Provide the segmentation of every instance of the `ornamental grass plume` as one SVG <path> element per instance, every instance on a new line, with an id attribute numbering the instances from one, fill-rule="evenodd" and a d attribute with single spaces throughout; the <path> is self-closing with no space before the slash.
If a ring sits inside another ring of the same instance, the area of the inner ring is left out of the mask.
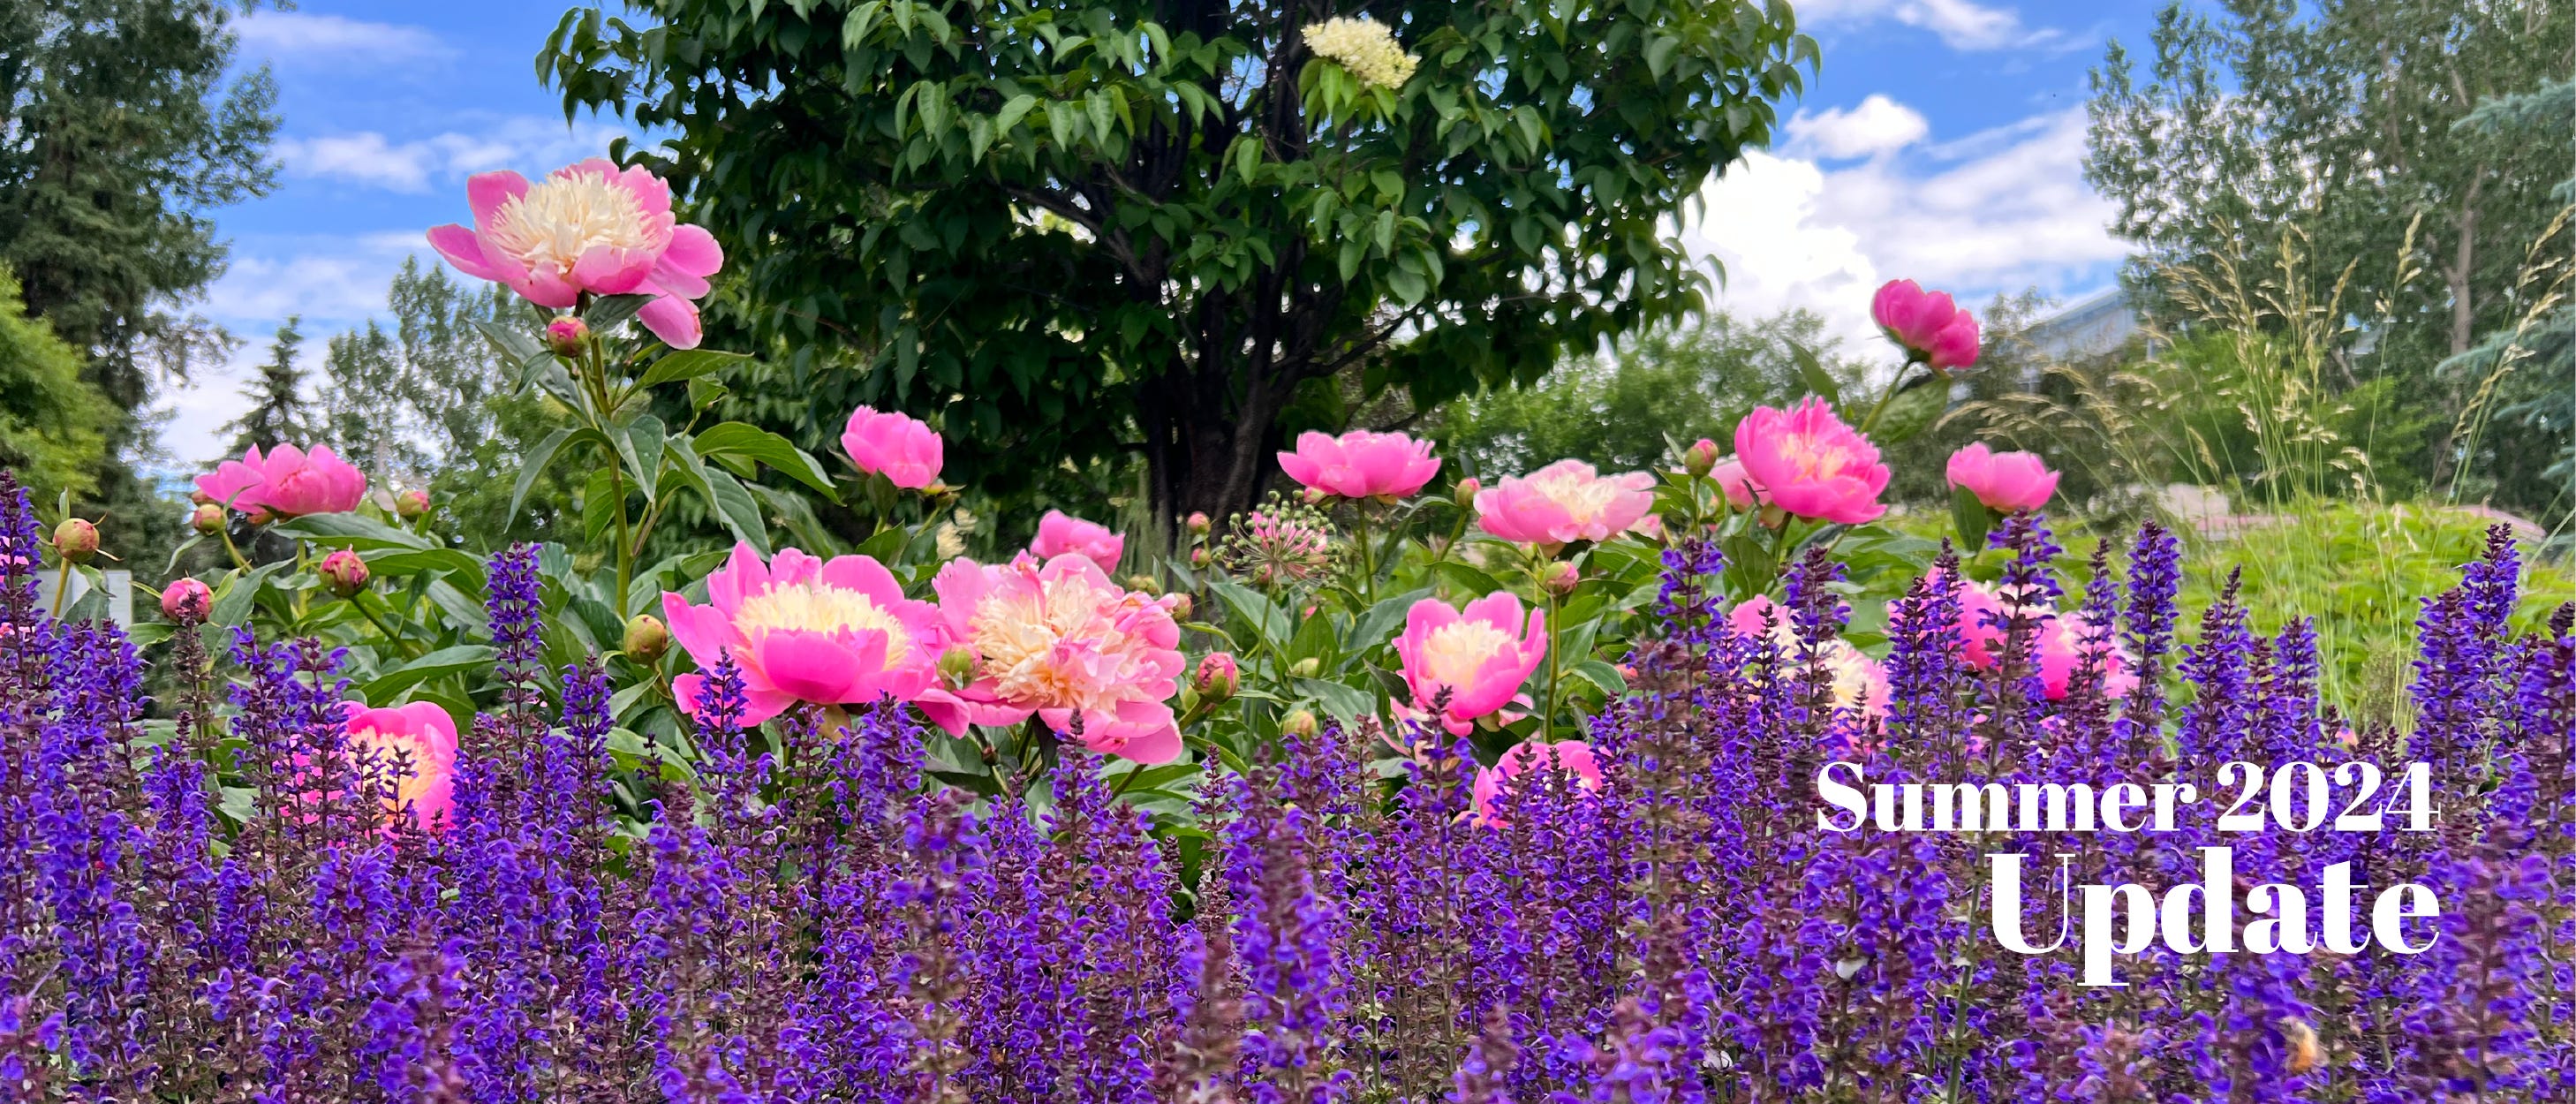
<path id="1" fill-rule="evenodd" d="M 1699 540 L 1664 550 L 1664 631 L 1635 647 L 1630 684 L 1571 741 L 1506 754 L 1425 724 L 1363 738 L 1329 725 L 1205 771 L 1188 834 L 1115 791 L 1120 770 L 1077 755 L 978 795 L 941 784 L 920 711 L 884 696 L 841 713 L 793 701 L 755 730 L 748 667 L 722 652 L 693 685 L 692 778 L 612 754 L 611 683 L 596 659 L 549 671 L 535 550 L 494 556 L 488 606 L 500 690 L 457 734 L 450 805 L 434 825 L 383 814 L 405 783 L 376 769 L 334 651 L 239 631 L 220 660 L 194 632 L 166 643 L 171 701 L 147 700 L 141 656 L 113 625 L 52 620 L 34 599 L 42 540 L 15 480 L 0 478 L 0 1099 L 35 1101 L 959 1102 L 2228 1100 L 2565 1102 L 2576 1066 L 2569 956 L 2576 929 L 2576 608 L 2527 635 L 2507 628 L 2521 568 L 2508 534 L 2422 610 L 2416 729 L 2336 739 L 2307 625 L 2258 628 L 2231 591 L 2179 645 L 2174 539 L 2152 526 L 2071 595 L 2053 577 L 2054 540 L 2035 514 L 2006 523 L 1990 664 L 1965 657 L 1959 559 L 1910 585 L 1886 618 L 1888 707 L 1876 716 L 1833 707 L 1823 652 L 1850 627 L 1839 566 L 1819 553 L 1796 557 L 1761 634 L 1737 635 L 1716 605 L 1727 564 Z M 1872 781 L 2175 781 L 2218 793 L 2226 761 L 2436 765 L 2439 816 L 2426 832 L 2216 831 L 2189 815 L 2171 832 L 1933 834 L 1820 827 L 1810 781 L 1828 758 L 1860 763 Z M 2085 933 L 2042 955 L 2005 952 L 1983 927 L 1994 852 L 2091 882 L 2177 887 L 2200 878 L 2201 845 L 2233 846 L 2236 882 L 2305 884 L 2331 863 L 2436 889 L 2442 914 L 2411 923 L 2423 953 L 2174 953 L 2155 940 L 2113 962 L 2118 988 L 2079 985 Z M 2065 696 L 2046 693 L 2039 608 L 2069 626 Z M 1088 560 L 1062 569 L 1105 586 Z"/>

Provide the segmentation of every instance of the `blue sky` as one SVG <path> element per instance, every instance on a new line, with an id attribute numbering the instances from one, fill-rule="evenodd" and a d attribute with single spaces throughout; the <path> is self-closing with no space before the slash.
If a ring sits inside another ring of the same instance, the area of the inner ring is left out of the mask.
<path id="1" fill-rule="evenodd" d="M 2110 208 L 2080 181 L 2085 77 L 2110 36 L 2141 45 L 2159 0 L 2077 0 L 2016 4 L 1970 0 L 1811 0 L 1794 5 L 1824 54 L 1805 100 L 1785 105 L 1786 133 L 1774 149 L 1755 153 L 1709 188 L 1707 217 L 1685 230 L 1685 240 L 1725 268 L 1727 305 L 1746 312 L 1810 306 L 1846 335 L 1865 334 L 1867 292 L 1883 280 L 1907 275 L 1976 299 L 2033 286 L 2068 300 L 2107 286 L 2123 250 L 2102 230 Z M 536 81 L 532 57 L 565 8 L 549 0 L 448 0 L 375 3 L 303 0 L 293 12 L 260 12 L 241 27 L 245 64 L 270 63 L 280 86 L 280 186 L 269 197 L 214 213 L 234 262 L 197 308 L 247 339 L 234 361 L 165 397 L 174 412 L 165 443 L 185 467 L 212 460 L 223 442 L 216 429 L 242 409 L 241 386 L 280 320 L 300 313 L 316 361 L 322 337 L 360 324 L 382 310 L 386 283 L 408 254 L 434 260 L 420 236 L 428 226 L 466 219 L 461 183 L 469 173 L 504 167 L 535 175 L 602 150 L 620 130 L 613 120 L 565 120 L 556 97 Z"/>

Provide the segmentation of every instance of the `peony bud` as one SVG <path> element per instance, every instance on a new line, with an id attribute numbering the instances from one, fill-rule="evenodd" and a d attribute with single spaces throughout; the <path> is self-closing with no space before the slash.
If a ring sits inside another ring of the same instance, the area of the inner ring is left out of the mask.
<path id="1" fill-rule="evenodd" d="M 1191 565 L 1196 568 L 1206 568 L 1212 560 L 1208 549 L 1201 547 L 1192 550 L 1190 561 Z"/>
<path id="2" fill-rule="evenodd" d="M 583 320 L 574 316 L 559 316 L 548 322 L 546 329 L 546 342 L 550 351 L 566 359 L 579 359 L 586 351 L 590 336 L 590 329 Z"/>
<path id="3" fill-rule="evenodd" d="M 80 518 L 70 518 L 58 525 L 53 534 L 53 542 L 57 552 L 65 562 L 74 564 L 85 563 L 97 554 L 100 544 L 100 536 L 94 524 Z"/>
<path id="4" fill-rule="evenodd" d="M 430 498 L 424 489 L 410 489 L 399 493 L 395 498 L 395 511 L 398 517 L 407 521 L 414 521 L 426 516 L 430 512 L 431 504 Z"/>
<path id="5" fill-rule="evenodd" d="M 647 664 L 656 663 L 667 651 L 671 638 L 666 625 L 658 618 L 648 613 L 638 613 L 626 622 L 621 636 L 620 651 L 633 660 Z"/>
<path id="6" fill-rule="evenodd" d="M 1301 491 L 1298 497 L 1300 501 L 1307 505 L 1320 505 L 1330 500 L 1334 496 L 1319 488 L 1309 487 Z"/>
<path id="7" fill-rule="evenodd" d="M 1459 479 L 1454 488 L 1453 499 L 1461 509 L 1474 510 L 1474 500 L 1481 489 L 1481 482 L 1472 476 Z"/>
<path id="8" fill-rule="evenodd" d="M 190 492 L 189 499 L 193 505 L 203 506 L 214 503 L 215 499 L 202 490 L 195 490 Z"/>
<path id="9" fill-rule="evenodd" d="M 370 578 L 370 571 L 362 559 L 353 550 L 341 549 L 328 554 L 317 566 L 316 571 L 334 594 L 344 598 L 353 596 L 366 588 Z"/>
<path id="10" fill-rule="evenodd" d="M 1562 597 L 1573 592 L 1581 582 L 1580 573 L 1572 563 L 1556 561 L 1548 564 L 1540 573 L 1539 584 L 1551 594 Z"/>
<path id="11" fill-rule="evenodd" d="M 1281 729 L 1284 734 L 1305 738 L 1314 736 L 1320 729 L 1319 721 L 1311 711 L 1300 709 L 1290 713 L 1281 721 Z"/>
<path id="12" fill-rule="evenodd" d="M 1237 663 L 1230 653 L 1220 651 L 1207 654 L 1198 665 L 1192 687 L 1211 704 L 1222 702 L 1234 696 L 1239 689 L 1240 677 Z"/>
<path id="13" fill-rule="evenodd" d="M 1177 622 L 1184 622 L 1189 619 L 1194 608 L 1194 603 L 1188 594 L 1176 593 L 1166 596 L 1167 608 L 1172 619 Z"/>
<path id="14" fill-rule="evenodd" d="M 1703 438 L 1688 447 L 1684 453 L 1684 466 L 1687 473 L 1695 478 L 1705 478 L 1714 468 L 1720 455 L 1717 445 L 1711 440 Z"/>
<path id="15" fill-rule="evenodd" d="M 1160 582 L 1150 575 L 1139 574 L 1128 577 L 1125 585 L 1128 590 L 1149 595 L 1158 595 L 1161 591 Z"/>
<path id="16" fill-rule="evenodd" d="M 944 682 L 952 689 L 961 689 L 975 681 L 978 662 L 976 654 L 968 647 L 956 645 L 945 650 L 937 660 L 937 669 Z"/>
<path id="17" fill-rule="evenodd" d="M 183 625 L 192 625 L 203 622 L 211 613 L 213 595 L 207 585 L 196 579 L 183 577 L 171 583 L 161 594 L 161 607 L 166 618 Z"/>
<path id="18" fill-rule="evenodd" d="M 1319 657 L 1311 656 L 1298 660 L 1289 666 L 1288 672 L 1292 677 L 1303 678 L 1311 678 L 1320 673 L 1320 661 Z"/>
<path id="19" fill-rule="evenodd" d="M 190 526 L 193 531 L 202 535 L 215 535 L 224 529 L 226 522 L 225 512 L 222 507 L 210 504 L 195 506 L 190 516 Z"/>
<path id="20" fill-rule="evenodd" d="M 1212 523 L 1209 517 L 1204 511 L 1190 513 L 1185 522 L 1188 531 L 1193 535 L 1204 536 L 1212 530 Z"/>

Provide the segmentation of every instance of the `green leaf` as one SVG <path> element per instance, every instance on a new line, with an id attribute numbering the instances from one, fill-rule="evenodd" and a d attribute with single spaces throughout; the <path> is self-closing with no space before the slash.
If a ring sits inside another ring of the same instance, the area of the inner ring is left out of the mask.
<path id="1" fill-rule="evenodd" d="M 1327 713 L 1347 726 L 1361 718 L 1373 715 L 1376 707 L 1375 697 L 1368 692 L 1339 683 L 1318 679 L 1303 678 L 1293 681 L 1299 693 L 1316 701 Z"/>
<path id="2" fill-rule="evenodd" d="M 1960 540 L 1959 549 L 1972 554 L 1985 547 L 1988 535 L 1996 519 L 1992 511 L 1967 488 L 1954 488 L 1951 501 L 1952 518 Z"/>
<path id="3" fill-rule="evenodd" d="M 568 427 L 557 429 L 549 434 L 522 458 L 520 473 L 515 481 L 504 523 L 516 518 L 534 483 L 551 461 L 555 453 L 575 431 Z"/>
<path id="4" fill-rule="evenodd" d="M 724 422 L 700 432 L 693 441 L 698 456 L 710 459 L 730 455 L 759 461 L 796 479 L 835 501 L 838 495 L 828 475 L 812 457 L 779 435 L 739 422 Z"/>
<path id="5" fill-rule="evenodd" d="M 1605 694 L 1614 697 L 1625 692 L 1626 688 L 1625 680 L 1615 665 L 1599 659 L 1587 659 L 1574 665 L 1570 672 L 1601 689 Z"/>
<path id="6" fill-rule="evenodd" d="M 594 331 L 605 332 L 625 323 L 645 306 L 652 302 L 655 296 L 638 294 L 604 296 L 594 301 L 592 305 L 582 316 L 584 322 Z"/>
<path id="7" fill-rule="evenodd" d="M 387 547 L 413 549 L 434 547 L 433 542 L 416 534 L 395 528 L 377 520 L 353 513 L 334 513 L 303 516 L 279 522 L 272 530 L 285 536 L 303 538 L 335 546 L 344 546 L 362 550 Z"/>
<path id="8" fill-rule="evenodd" d="M 1467 564 L 1449 560 L 1441 560 L 1430 565 L 1431 574 L 1474 597 L 1478 597 L 1505 589 L 1504 585 L 1489 574 Z"/>
<path id="9" fill-rule="evenodd" d="M 522 364 L 534 358 L 548 355 L 544 347 L 534 336 L 497 321 L 478 320 L 473 325 L 494 348 L 500 359 L 508 364 Z"/>
<path id="10" fill-rule="evenodd" d="M 696 379 L 751 359 L 748 354 L 702 349 L 693 349 L 671 353 L 660 358 L 644 373 L 637 386 L 648 388 L 671 382 Z"/>
<path id="11" fill-rule="evenodd" d="M 1424 588 L 1382 599 L 1358 619 L 1345 643 L 1346 652 L 1365 653 L 1386 644 L 1393 636 L 1397 626 L 1403 623 L 1413 605 L 1422 599 L 1433 596 L 1431 590 Z"/>
<path id="12" fill-rule="evenodd" d="M 1231 612 L 1248 624 L 1261 639 L 1283 645 L 1290 635 L 1289 621 L 1285 613 L 1267 598 L 1237 583 L 1221 580 L 1211 580 L 1210 587 Z"/>
<path id="13" fill-rule="evenodd" d="M 363 556 L 372 573 L 380 577 L 395 578 L 430 572 L 447 572 L 465 581 L 471 590 L 482 591 L 486 584 L 486 573 L 482 561 L 459 550 L 444 548 L 381 551 Z"/>
<path id="14" fill-rule="evenodd" d="M 656 416 L 646 414 L 638 417 L 614 438 L 618 451 L 630 474 L 648 502 L 656 497 L 665 437 L 664 423 Z"/>
<path id="15" fill-rule="evenodd" d="M 494 649 L 488 645 L 468 644 L 439 649 L 380 674 L 361 687 L 361 695 L 369 704 L 386 705 L 409 689 L 430 680 L 452 674 L 488 669 L 496 659 Z"/>
<path id="16" fill-rule="evenodd" d="M 765 522 L 757 502 L 743 486 L 728 472 L 712 468 L 706 470 L 705 475 L 717 515 L 729 531 L 739 540 L 749 544 L 763 557 L 770 555 Z"/>
<path id="17" fill-rule="evenodd" d="M 248 616 L 259 591 L 278 573 L 293 570 L 293 561 L 278 561 L 258 566 L 247 573 L 234 575 L 218 588 L 208 620 L 209 624 L 230 626 L 242 624 Z"/>
<path id="18" fill-rule="evenodd" d="M 1813 393 L 1839 409 L 1842 404 L 1840 385 L 1824 367 L 1814 352 L 1801 343 L 1792 341 L 1787 343 L 1792 357 L 1798 368 L 1804 385 Z"/>

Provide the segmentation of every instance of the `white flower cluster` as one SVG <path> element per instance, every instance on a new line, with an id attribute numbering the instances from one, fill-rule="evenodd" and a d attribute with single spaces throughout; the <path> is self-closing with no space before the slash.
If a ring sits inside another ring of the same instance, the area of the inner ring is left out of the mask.
<path id="1" fill-rule="evenodd" d="M 1387 26 L 1367 18 L 1338 17 L 1302 29 L 1304 43 L 1320 57 L 1334 62 L 1366 84 L 1393 89 L 1401 86 L 1413 75 L 1420 59 L 1403 51 Z"/>

